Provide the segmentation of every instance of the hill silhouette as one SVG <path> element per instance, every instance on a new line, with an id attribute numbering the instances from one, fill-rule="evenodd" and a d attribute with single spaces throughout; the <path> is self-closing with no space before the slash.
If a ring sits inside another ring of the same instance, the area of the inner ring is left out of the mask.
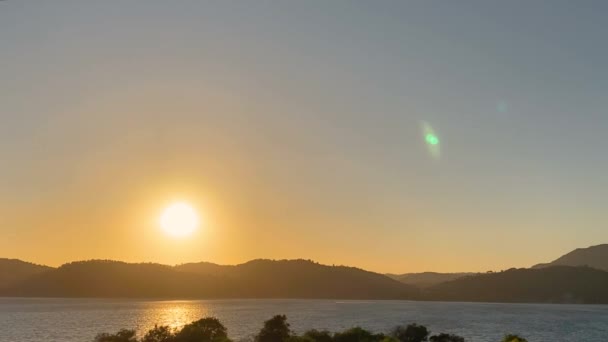
<path id="1" fill-rule="evenodd" d="M 603 244 L 594 246 L 586 248 L 579 248 L 572 251 L 549 263 L 536 265 L 532 268 L 540 268 L 552 266 L 586 266 L 606 271 L 608 271 L 608 244 Z"/>
<path id="2" fill-rule="evenodd" d="M 0 258 L 0 289 L 11 287 L 31 277 L 52 269 L 51 267 L 30 263 L 15 259 Z"/>
<path id="3" fill-rule="evenodd" d="M 453 280 L 466 276 L 475 274 L 473 273 L 448 273 L 426 272 L 420 273 L 391 274 L 386 275 L 405 284 L 412 285 L 421 288 L 426 288 L 445 282 Z"/>
<path id="4" fill-rule="evenodd" d="M 177 270 L 210 276 L 218 276 L 230 279 L 238 284 L 247 284 L 247 286 L 235 287 L 238 295 L 246 297 L 287 297 L 316 298 L 346 298 L 369 299 L 389 299 L 400 298 L 405 299 L 414 298 L 418 291 L 413 287 L 402 284 L 383 275 L 352 267 L 323 265 L 309 260 L 273 260 L 257 259 L 243 264 L 232 266 L 222 266 L 208 263 L 188 264 L 176 266 Z"/>
<path id="5" fill-rule="evenodd" d="M 586 267 L 554 266 L 540 269 L 511 269 L 503 272 L 480 274 L 472 276 L 468 276 L 431 287 L 426 292 L 423 298 L 434 300 L 457 301 L 492 302 L 526 302 L 549 303 L 608 303 L 608 272 Z"/>
<path id="6" fill-rule="evenodd" d="M 135 264 L 104 260 L 94 260 L 69 263 L 43 273 L 31 277 L 3 292 L 13 296 L 69 297 L 169 297 L 179 295 L 179 297 L 195 297 L 199 295 L 214 296 L 221 296 L 221 282 L 216 279 L 209 279 L 187 273 L 178 272 L 170 266 L 149 263 Z"/>
<path id="7" fill-rule="evenodd" d="M 107 298 L 118 297 L 141 298 L 274 298 L 377 299 L 439 300 L 452 301 L 572 303 L 608 303 L 608 272 L 585 266 L 554 266 L 525 269 L 511 269 L 504 272 L 476 274 L 446 274 L 429 272 L 396 276 L 404 278 L 399 281 L 387 276 L 353 267 L 324 265 L 308 260 L 275 260 L 259 259 L 236 265 L 221 265 L 205 262 L 184 264 L 172 266 L 150 263 L 129 263 L 107 260 L 97 260 L 73 262 L 54 268 L 32 264 L 17 260 L 0 259 L 0 296 L 49 297 L 96 297 Z M 597 260 L 592 265 L 599 268 L 601 253 L 608 245 L 602 245 L 572 252 L 555 261 L 578 263 L 582 260 Z"/>
<path id="8" fill-rule="evenodd" d="M 1 295 L 10 296 L 70 297 L 134 297 L 157 298 L 325 298 L 348 299 L 411 299 L 416 297 L 418 290 L 382 275 L 351 267 L 321 265 L 308 260 L 256 260 L 236 266 L 223 266 L 206 263 L 181 265 L 175 267 L 151 263 L 135 264 L 103 260 L 94 260 L 70 263 L 35 275 L 1 291 Z"/>

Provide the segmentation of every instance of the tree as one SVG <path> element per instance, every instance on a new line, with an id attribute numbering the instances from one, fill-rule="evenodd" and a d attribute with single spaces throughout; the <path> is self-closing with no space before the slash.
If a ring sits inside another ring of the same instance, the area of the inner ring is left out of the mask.
<path id="1" fill-rule="evenodd" d="M 432 336 L 429 338 L 430 342 L 465 342 L 464 338 L 460 336 L 451 334 L 441 333 L 442 334 Z"/>
<path id="2" fill-rule="evenodd" d="M 167 326 L 159 326 L 155 325 L 154 329 L 150 329 L 142 339 L 141 342 L 173 342 L 175 339 L 175 334 L 173 330 Z"/>
<path id="3" fill-rule="evenodd" d="M 382 334 L 374 334 L 360 327 L 354 327 L 343 332 L 334 334 L 333 342 L 378 342 L 384 340 L 385 336 Z"/>
<path id="4" fill-rule="evenodd" d="M 402 342 L 420 342 L 427 341 L 430 333 L 426 327 L 415 323 L 413 324 L 409 324 L 407 327 L 399 326 L 394 329 L 391 336 Z"/>
<path id="5" fill-rule="evenodd" d="M 102 333 L 97 335 L 94 340 L 96 342 L 137 342 L 136 336 L 136 332 L 133 330 L 123 329 L 114 334 Z"/>
<path id="6" fill-rule="evenodd" d="M 502 342 L 526 342 L 528 341 L 524 338 L 514 334 L 507 334 L 509 335 L 505 335 Z"/>
<path id="7" fill-rule="evenodd" d="M 291 336 L 291 331 L 287 322 L 286 323 L 287 317 L 284 315 L 277 315 L 269 320 L 265 321 L 264 326 L 257 335 L 255 339 L 256 342 L 284 342 L 288 340 Z"/>
<path id="8" fill-rule="evenodd" d="M 174 342 L 226 342 L 230 341 L 227 336 L 227 330 L 217 318 L 207 317 L 186 325 L 175 335 Z"/>
<path id="9" fill-rule="evenodd" d="M 302 337 L 310 341 L 317 342 L 331 342 L 333 341 L 331 333 L 327 331 L 321 331 L 314 329 L 313 329 L 306 332 L 302 335 Z"/>

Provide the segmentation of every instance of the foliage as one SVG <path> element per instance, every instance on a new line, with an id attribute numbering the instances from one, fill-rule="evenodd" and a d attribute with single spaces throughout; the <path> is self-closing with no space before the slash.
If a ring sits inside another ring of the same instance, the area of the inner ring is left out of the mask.
<path id="1" fill-rule="evenodd" d="M 336 333 L 333 338 L 333 342 L 381 342 L 386 337 L 382 334 L 374 334 L 360 327 L 355 327 L 340 333 Z"/>
<path id="2" fill-rule="evenodd" d="M 380 333 L 374 333 L 359 327 L 354 327 L 341 332 L 331 333 L 325 330 L 309 330 L 301 335 L 297 335 L 292 332 L 285 315 L 277 315 L 264 322 L 263 327 L 255 337 L 251 337 L 247 342 L 423 342 L 427 341 L 434 342 L 465 342 L 464 338 L 457 335 L 442 333 L 428 337 L 431 333 L 424 325 L 412 324 L 405 326 L 397 326 L 392 332 L 390 336 Z M 175 330 L 167 326 L 156 326 L 148 331 L 140 340 L 136 339 L 136 331 L 123 329 L 114 334 L 104 333 L 99 334 L 95 337 L 94 342 L 231 342 L 227 335 L 227 330 L 217 318 L 207 317 L 186 325 L 181 330 Z M 527 342 L 525 338 L 512 334 L 505 336 L 502 342 Z"/>
<path id="3" fill-rule="evenodd" d="M 379 342 L 399 342 L 398 340 L 393 337 L 389 336 L 384 336 L 384 338 Z"/>
<path id="4" fill-rule="evenodd" d="M 137 342 L 136 336 L 136 332 L 133 330 L 122 329 L 115 334 L 103 333 L 97 335 L 94 340 L 96 342 Z"/>
<path id="5" fill-rule="evenodd" d="M 438 335 L 434 335 L 429 338 L 430 342 L 465 342 L 464 338 L 460 336 L 451 334 L 442 333 Z"/>
<path id="6" fill-rule="evenodd" d="M 269 320 L 265 321 L 264 326 L 257 335 L 255 339 L 256 342 L 284 342 L 290 339 L 291 335 L 291 331 L 287 322 L 287 317 L 284 315 L 277 315 Z"/>
<path id="7" fill-rule="evenodd" d="M 186 325 L 175 335 L 174 342 L 225 342 L 230 341 L 227 336 L 227 330 L 216 317 L 207 317 Z"/>
<path id="8" fill-rule="evenodd" d="M 173 342 L 175 339 L 175 335 L 174 330 L 167 326 L 159 326 L 155 325 L 154 329 L 149 330 L 141 340 L 141 342 Z"/>
<path id="9" fill-rule="evenodd" d="M 524 338 L 514 334 L 507 334 L 502 341 L 503 342 L 526 342 L 528 341 Z"/>
<path id="10" fill-rule="evenodd" d="M 304 338 L 309 341 L 318 342 L 332 342 L 333 340 L 332 334 L 328 331 L 324 330 L 325 331 L 321 331 L 314 329 L 307 331 L 301 336 Z"/>
<path id="11" fill-rule="evenodd" d="M 414 323 L 405 327 L 401 326 L 397 326 L 392 332 L 391 336 L 398 340 L 402 342 L 420 342 L 427 341 L 430 333 L 428 329 L 425 326 Z"/>
<path id="12" fill-rule="evenodd" d="M 482 274 L 462 278 L 436 285 L 426 291 L 425 298 L 432 300 L 490 302 L 528 302 L 551 303 L 608 303 L 608 291 L 604 291 L 608 285 L 608 272 L 586 267 L 553 266 L 548 268 L 532 269 L 512 269 L 501 272 L 497 272 L 490 274 Z"/>

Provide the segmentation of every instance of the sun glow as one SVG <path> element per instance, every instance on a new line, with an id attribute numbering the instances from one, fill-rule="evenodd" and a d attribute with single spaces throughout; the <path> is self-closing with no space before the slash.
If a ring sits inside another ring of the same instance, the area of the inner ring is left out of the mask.
<path id="1" fill-rule="evenodd" d="M 189 204 L 185 202 L 176 202 L 164 209 L 160 217 L 160 226 L 167 234 L 176 237 L 185 237 L 190 235 L 195 231 L 199 224 L 199 218 L 194 208 Z"/>

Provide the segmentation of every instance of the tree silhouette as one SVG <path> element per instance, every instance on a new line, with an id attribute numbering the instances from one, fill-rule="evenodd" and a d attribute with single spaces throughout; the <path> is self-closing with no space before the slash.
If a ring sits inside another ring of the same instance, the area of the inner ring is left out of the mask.
<path id="1" fill-rule="evenodd" d="M 94 340 L 96 342 L 137 342 L 136 336 L 136 332 L 134 330 L 122 329 L 115 334 L 101 333 L 96 336 Z"/>
<path id="2" fill-rule="evenodd" d="M 343 332 L 334 334 L 333 342 L 376 342 L 381 341 L 385 338 L 384 334 L 374 334 L 360 327 L 354 327 Z"/>
<path id="3" fill-rule="evenodd" d="M 175 336 L 174 342 L 226 342 L 230 341 L 227 336 L 227 330 L 217 318 L 207 317 L 186 325 Z"/>
<path id="4" fill-rule="evenodd" d="M 374 333 L 360 327 L 354 327 L 341 332 L 331 333 L 325 330 L 321 331 L 315 329 L 309 330 L 301 335 L 297 335 L 292 332 L 285 315 L 277 315 L 264 322 L 264 326 L 254 338 L 246 341 L 257 342 L 426 342 L 465 342 L 464 338 L 455 334 L 442 333 L 428 337 L 430 333 L 426 327 L 415 323 L 404 326 L 398 326 L 392 331 L 390 336 L 380 333 Z M 95 337 L 94 342 L 232 342 L 228 337 L 226 328 L 217 318 L 207 317 L 186 325 L 180 330 L 175 330 L 168 326 L 160 326 L 156 325 L 145 334 L 139 341 L 134 330 L 123 329 L 114 334 L 100 333 Z M 501 342 L 527 342 L 526 338 L 513 334 L 509 334 L 504 336 Z"/>
<path id="5" fill-rule="evenodd" d="M 524 338 L 514 334 L 508 334 L 503 338 L 502 342 L 526 342 L 528 341 Z"/>
<path id="6" fill-rule="evenodd" d="M 167 326 L 159 326 L 155 325 L 155 327 L 147 332 L 141 340 L 141 342 L 173 342 L 175 339 L 175 335 L 174 330 Z"/>
<path id="7" fill-rule="evenodd" d="M 310 341 L 319 342 L 332 342 L 333 340 L 331 333 L 327 331 L 319 331 L 315 329 L 313 329 L 306 332 L 302 335 L 303 338 Z"/>
<path id="8" fill-rule="evenodd" d="M 430 342 L 465 342 L 464 338 L 460 336 L 451 334 L 441 333 L 442 334 L 432 336 L 429 338 Z"/>
<path id="9" fill-rule="evenodd" d="M 255 339 L 256 342 L 283 342 L 288 340 L 291 335 L 291 331 L 287 322 L 287 317 L 284 315 L 277 315 L 269 320 L 265 321 L 264 326 L 257 335 Z"/>
<path id="10" fill-rule="evenodd" d="M 396 327 L 392 332 L 391 336 L 398 340 L 402 342 L 420 342 L 427 341 L 430 333 L 426 327 L 415 323 L 409 325 L 405 327 L 401 326 Z"/>

